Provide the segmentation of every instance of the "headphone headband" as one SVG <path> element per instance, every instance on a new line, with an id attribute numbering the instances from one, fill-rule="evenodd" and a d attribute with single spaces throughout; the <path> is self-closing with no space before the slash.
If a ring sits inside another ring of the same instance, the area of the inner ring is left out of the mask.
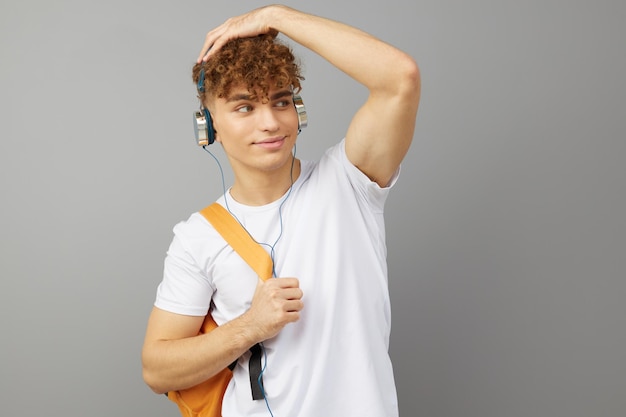
<path id="1" fill-rule="evenodd" d="M 203 68 L 202 68 L 199 75 L 197 86 L 197 90 L 202 93 L 206 92 L 205 91 L 204 83 L 205 79 L 205 72 Z"/>

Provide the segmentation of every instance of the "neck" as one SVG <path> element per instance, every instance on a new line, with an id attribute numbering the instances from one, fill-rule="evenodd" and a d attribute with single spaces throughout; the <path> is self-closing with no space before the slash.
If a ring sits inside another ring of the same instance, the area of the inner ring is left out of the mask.
<path id="1" fill-rule="evenodd" d="M 282 169 L 275 172 L 266 172 L 259 174 L 258 172 L 247 174 L 239 174 L 235 176 L 235 180 L 230 192 L 231 197 L 240 203 L 252 206 L 262 206 L 276 201 L 286 193 L 299 176 L 301 168 L 299 159 L 293 160 L 293 169 L 291 163 L 286 164 L 286 169 Z"/>

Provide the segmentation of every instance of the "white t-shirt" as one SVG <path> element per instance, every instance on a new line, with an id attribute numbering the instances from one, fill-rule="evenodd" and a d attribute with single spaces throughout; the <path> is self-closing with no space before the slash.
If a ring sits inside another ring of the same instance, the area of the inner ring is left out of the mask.
<path id="1" fill-rule="evenodd" d="M 223 402 L 223 417 L 270 416 L 268 405 L 274 417 L 368 416 L 375 417 L 394 417 L 398 415 L 396 390 L 388 348 L 390 329 L 390 307 L 387 278 L 386 249 L 383 209 L 390 187 L 382 188 L 370 180 L 348 161 L 342 141 L 325 152 L 318 163 L 302 161 L 300 175 L 289 192 L 280 199 L 265 206 L 253 207 L 239 204 L 229 196 L 222 196 L 218 201 L 229 208 L 254 238 L 273 254 L 277 277 L 297 277 L 303 292 L 304 309 L 298 322 L 288 324 L 275 338 L 265 341 L 266 360 L 263 378 L 267 404 L 262 400 L 252 401 L 248 370 L 249 351 L 239 360 Z M 174 237 L 165 259 L 164 278 L 158 288 L 155 305 L 161 309 L 179 314 L 205 316 L 212 300 L 212 314 L 218 325 L 233 319 L 249 308 L 259 278 L 199 213 L 194 213 L 188 220 L 175 226 Z M 397 172 L 390 184 L 397 180 Z"/>

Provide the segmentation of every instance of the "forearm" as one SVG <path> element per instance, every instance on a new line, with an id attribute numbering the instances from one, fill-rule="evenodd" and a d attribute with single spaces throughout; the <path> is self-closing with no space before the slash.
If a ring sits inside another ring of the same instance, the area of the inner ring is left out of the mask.
<path id="1" fill-rule="evenodd" d="M 418 77 L 417 67 L 413 59 L 409 55 L 369 34 L 351 26 L 329 19 L 308 14 L 283 6 L 271 6 L 266 12 L 270 21 L 269 26 L 290 38 L 294 41 L 315 52 L 354 79 L 367 87 L 372 94 L 385 93 L 397 94 L 400 89 L 413 90 Z"/>
<path id="2" fill-rule="evenodd" d="M 255 344 L 274 337 L 287 324 L 297 321 L 302 307 L 302 294 L 297 278 L 288 278 L 272 279 L 265 282 L 259 280 L 249 309 L 240 316 L 202 335 L 197 335 L 204 318 L 179 315 L 154 307 L 149 318 L 142 356 L 144 381 L 156 392 L 160 393 L 192 387 L 205 381 L 225 368 L 238 358 Z"/>
<path id="3" fill-rule="evenodd" d="M 251 327 L 244 315 L 213 330 L 209 333 L 180 339 L 164 340 L 156 340 L 146 343 L 142 352 L 143 372 L 144 380 L 155 392 L 160 393 L 187 388 L 198 384 L 208 379 L 225 368 L 238 358 L 252 346 L 259 341 L 257 335 L 250 331 Z"/>

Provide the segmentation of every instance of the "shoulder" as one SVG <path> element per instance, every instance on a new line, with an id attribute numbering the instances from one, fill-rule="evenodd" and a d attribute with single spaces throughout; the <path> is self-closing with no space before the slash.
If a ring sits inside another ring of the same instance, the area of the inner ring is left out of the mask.
<path id="1" fill-rule="evenodd" d="M 216 257 L 228 245 L 200 213 L 195 212 L 186 220 L 178 223 L 173 227 L 174 236 L 167 251 L 164 263 L 163 279 L 158 288 L 155 306 L 163 310 L 173 313 L 194 316 L 206 315 L 215 286 L 211 272 Z"/>
<path id="2" fill-rule="evenodd" d="M 179 256 L 184 255 L 193 259 L 199 267 L 206 266 L 208 259 L 215 253 L 223 249 L 227 244 L 220 234 L 214 228 L 202 214 L 198 211 L 191 214 L 189 218 L 176 224 L 173 228 L 173 232 L 174 236 L 170 247 L 168 251 L 168 255 Z"/>
<path id="3" fill-rule="evenodd" d="M 205 240 L 212 235 L 216 233 L 214 229 L 199 211 L 191 214 L 188 219 L 178 222 L 173 228 L 173 232 L 176 237 L 188 244 L 191 244 L 195 241 Z"/>

